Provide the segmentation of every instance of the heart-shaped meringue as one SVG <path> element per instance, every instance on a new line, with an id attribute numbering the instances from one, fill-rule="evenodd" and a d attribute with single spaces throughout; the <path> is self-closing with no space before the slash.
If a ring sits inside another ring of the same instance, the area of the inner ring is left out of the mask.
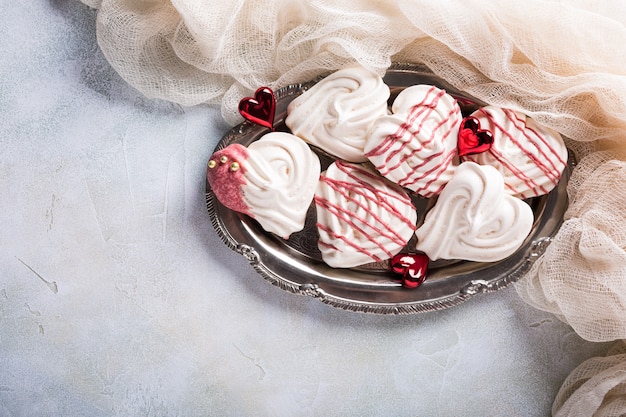
<path id="1" fill-rule="evenodd" d="M 262 87 L 257 89 L 253 97 L 246 97 L 241 100 L 238 107 L 240 114 L 247 120 L 251 122 L 268 128 L 273 129 L 276 106 L 276 99 L 272 90 L 267 87 Z"/>
<path id="2" fill-rule="evenodd" d="M 401 250 L 412 236 L 417 218 L 417 213 L 409 197 L 402 188 L 386 180 L 366 166 L 337 160 L 321 175 L 315 196 L 319 237 L 318 244 L 323 259 L 329 266 L 344 268 L 357 266 L 372 262 L 378 262 L 390 258 Z"/>
<path id="3" fill-rule="evenodd" d="M 377 118 L 387 114 L 387 101 L 390 95 L 389 88 L 380 76 L 360 66 L 352 66 L 335 72 L 320 81 L 291 102 L 288 107 L 288 115 L 285 122 L 291 132 L 311 144 L 340 159 L 352 162 L 366 162 L 363 149 L 365 145 L 367 132 L 373 121 Z"/>
<path id="4" fill-rule="evenodd" d="M 493 139 L 493 143 L 487 152 L 463 155 L 462 160 L 472 161 L 482 165 L 490 165 L 496 167 L 504 178 L 506 190 L 509 194 L 524 199 L 538 196 L 549 193 L 557 185 L 566 166 L 568 157 L 567 148 L 559 133 L 539 124 L 532 119 L 518 112 L 493 106 L 486 106 L 475 111 L 470 117 L 478 121 L 481 129 L 491 132 Z"/>
<path id="5" fill-rule="evenodd" d="M 270 132 L 251 144 L 247 148 L 239 144 L 232 144 L 213 154 L 208 163 L 207 172 L 207 179 L 218 200 L 226 207 L 256 219 L 265 230 L 286 238 L 303 228 L 307 211 L 313 199 L 321 168 L 319 158 L 313 153 L 305 142 L 293 135 L 283 132 Z"/>
<path id="6" fill-rule="evenodd" d="M 435 86 L 425 85 L 415 85 L 404 90 L 397 96 L 392 106 L 393 114 L 379 118 L 373 124 L 368 133 L 368 138 L 364 154 L 384 177 L 427 198 L 437 195 L 451 178 L 454 171 L 459 126 L 462 119 L 460 107 L 454 98 Z"/>
<path id="7" fill-rule="evenodd" d="M 523 201 L 504 192 L 504 181 L 498 170 L 490 166 L 484 166 L 471 162 L 463 162 L 457 168 L 455 174 L 440 194 L 435 205 L 426 215 L 424 223 L 415 233 L 418 239 L 416 249 L 427 254 L 431 260 L 444 259 L 460 259 L 483 262 L 499 261 L 513 254 L 522 244 L 531 230 L 534 219 L 531 207 Z"/>

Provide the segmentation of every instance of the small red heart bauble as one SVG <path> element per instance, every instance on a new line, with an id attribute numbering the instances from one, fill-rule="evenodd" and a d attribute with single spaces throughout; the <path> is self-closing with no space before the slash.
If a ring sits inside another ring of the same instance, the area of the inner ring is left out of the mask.
<path id="1" fill-rule="evenodd" d="M 473 117 L 469 116 L 462 121 L 458 136 L 458 152 L 459 156 L 463 156 L 472 154 L 476 154 L 488 151 L 492 147 L 493 139 L 491 132 L 480 129 L 480 121 Z"/>
<path id="2" fill-rule="evenodd" d="M 276 99 L 272 90 L 267 87 L 262 87 L 256 90 L 254 97 L 246 97 L 241 100 L 238 107 L 240 114 L 247 120 L 251 122 L 274 130 L 273 126 L 276 107 Z"/>
<path id="3" fill-rule="evenodd" d="M 402 275 L 402 285 L 406 288 L 418 288 L 426 279 L 429 260 L 425 254 L 408 253 L 395 255 L 391 260 L 390 265 L 392 271 L 397 274 Z"/>

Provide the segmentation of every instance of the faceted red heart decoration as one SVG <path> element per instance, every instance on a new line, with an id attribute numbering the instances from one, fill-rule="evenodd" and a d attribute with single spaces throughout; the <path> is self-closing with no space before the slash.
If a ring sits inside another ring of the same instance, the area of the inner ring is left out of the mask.
<path id="1" fill-rule="evenodd" d="M 462 120 L 458 136 L 458 152 L 459 156 L 462 156 L 481 153 L 489 150 L 493 143 L 493 138 L 491 132 L 480 129 L 480 121 L 470 115 Z"/>
<path id="2" fill-rule="evenodd" d="M 417 288 L 423 283 L 426 278 L 429 259 L 425 254 L 419 254 L 413 253 L 405 254 L 401 253 L 401 254 L 396 255 L 391 259 L 390 266 L 392 271 L 397 274 L 402 275 L 402 285 L 406 288 Z"/>
<path id="3" fill-rule="evenodd" d="M 254 97 L 244 97 L 239 103 L 239 113 L 247 120 L 251 122 L 274 130 L 273 126 L 276 107 L 276 99 L 272 90 L 267 87 L 262 87 L 256 90 Z"/>

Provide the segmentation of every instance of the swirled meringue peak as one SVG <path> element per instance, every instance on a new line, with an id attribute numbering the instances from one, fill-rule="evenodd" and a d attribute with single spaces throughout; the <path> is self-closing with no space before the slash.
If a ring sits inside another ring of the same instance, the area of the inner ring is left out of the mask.
<path id="1" fill-rule="evenodd" d="M 321 175 L 315 195 L 319 237 L 318 244 L 323 259 L 330 267 L 347 268 L 388 259 L 399 252 L 413 235 L 417 218 L 417 213 L 409 197 L 402 188 L 384 179 L 373 170 L 363 165 L 349 163 L 337 160 Z"/>
<path id="2" fill-rule="evenodd" d="M 480 124 L 480 129 L 490 132 L 494 140 L 489 151 L 465 156 L 463 160 L 475 162 L 482 165 L 491 165 L 498 169 L 503 176 L 507 192 L 514 196 L 522 198 L 531 198 L 549 193 L 558 183 L 567 164 L 568 152 L 565 144 L 559 133 L 539 124 L 532 119 L 518 112 L 493 106 L 487 106 L 476 110 L 471 116 Z"/>
<path id="3" fill-rule="evenodd" d="M 319 158 L 311 150 L 307 144 L 296 136 L 283 132 L 271 132 L 251 144 L 247 148 L 239 144 L 232 144 L 213 154 L 209 161 L 207 171 L 207 179 L 218 200 L 224 205 L 232 210 L 243 213 L 257 220 L 264 230 L 274 233 L 286 239 L 293 233 L 303 229 L 307 211 L 312 201 L 321 170 Z"/>
<path id="4" fill-rule="evenodd" d="M 393 114 L 377 119 L 369 130 L 367 143 L 364 150 L 367 157 L 381 174 L 390 180 L 413 191 L 422 196 L 428 198 L 438 194 L 453 175 L 456 164 L 457 142 L 459 127 L 462 117 L 460 108 L 455 99 L 443 90 L 431 85 L 416 85 L 407 88 L 400 93 L 394 101 L 392 108 Z"/>
<path id="5" fill-rule="evenodd" d="M 434 206 L 426 215 L 424 223 L 415 231 L 418 241 L 415 248 L 427 254 L 431 260 L 444 259 L 460 259 L 472 261 L 487 262 L 499 261 L 513 254 L 522 244 L 530 232 L 534 219 L 531 207 L 523 201 L 504 192 L 504 182 L 502 176 L 497 169 L 491 166 L 484 166 L 471 162 L 464 162 L 458 166 L 453 177 L 440 194 Z"/>
<path id="6" fill-rule="evenodd" d="M 363 149 L 366 141 L 366 133 L 374 120 L 387 114 L 387 101 L 390 95 L 390 90 L 379 75 L 359 66 L 352 66 L 335 72 L 320 81 L 291 102 L 288 107 L 288 115 L 285 122 L 291 132 L 311 144 L 340 159 L 352 162 L 366 162 Z"/>

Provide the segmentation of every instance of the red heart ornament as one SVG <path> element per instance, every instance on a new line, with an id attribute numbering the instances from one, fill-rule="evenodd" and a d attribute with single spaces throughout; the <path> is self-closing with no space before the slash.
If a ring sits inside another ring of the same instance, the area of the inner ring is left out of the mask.
<path id="1" fill-rule="evenodd" d="M 253 97 L 246 97 L 241 100 L 238 107 L 240 114 L 247 120 L 251 122 L 274 130 L 273 126 L 276 107 L 276 99 L 272 90 L 267 87 L 262 87 L 257 89 Z"/>
<path id="2" fill-rule="evenodd" d="M 480 124 L 479 120 L 471 116 L 468 116 L 462 121 L 458 136 L 458 152 L 459 156 L 463 156 L 472 154 L 476 154 L 488 151 L 491 147 L 493 143 L 493 137 L 490 131 L 480 129 Z"/>
<path id="3" fill-rule="evenodd" d="M 419 287 L 426 279 L 429 260 L 425 254 L 408 253 L 395 255 L 391 260 L 390 265 L 391 269 L 394 273 L 402 275 L 402 285 L 406 288 L 411 288 L 411 289 Z"/>

